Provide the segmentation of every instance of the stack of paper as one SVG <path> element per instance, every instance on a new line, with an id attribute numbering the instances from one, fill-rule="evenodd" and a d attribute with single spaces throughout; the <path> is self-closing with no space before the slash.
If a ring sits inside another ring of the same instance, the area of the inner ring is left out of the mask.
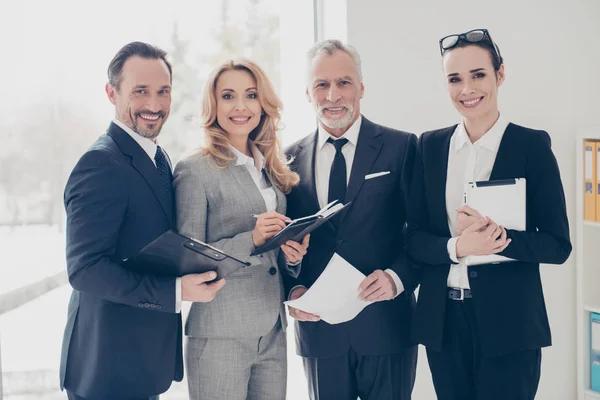
<path id="1" fill-rule="evenodd" d="M 324 321 L 330 324 L 337 324 L 351 320 L 372 302 L 358 299 L 358 288 L 366 276 L 336 253 L 331 259 L 324 271 L 306 293 L 298 299 L 284 302 L 289 306 L 318 316 Z"/>

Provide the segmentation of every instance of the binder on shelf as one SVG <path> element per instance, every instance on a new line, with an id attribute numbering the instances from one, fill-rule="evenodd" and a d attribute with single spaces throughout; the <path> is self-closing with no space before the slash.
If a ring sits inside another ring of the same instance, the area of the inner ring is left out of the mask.
<path id="1" fill-rule="evenodd" d="M 596 145 L 597 150 L 596 151 L 596 180 L 594 189 L 596 193 L 596 222 L 600 222 L 600 142 L 597 142 Z"/>
<path id="2" fill-rule="evenodd" d="M 592 312 L 590 313 L 591 325 L 591 338 L 590 355 L 591 369 L 590 367 L 591 375 L 591 389 L 595 391 L 600 392 L 600 314 Z"/>
<path id="3" fill-rule="evenodd" d="M 597 168 L 597 151 L 598 147 L 596 142 L 587 140 L 584 143 L 584 220 L 596 222 L 597 194 Z"/>

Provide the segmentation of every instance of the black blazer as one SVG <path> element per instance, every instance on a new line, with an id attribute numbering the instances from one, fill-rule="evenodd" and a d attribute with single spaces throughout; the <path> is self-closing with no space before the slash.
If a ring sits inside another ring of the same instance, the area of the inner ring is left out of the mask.
<path id="1" fill-rule="evenodd" d="M 66 256 L 69 281 L 74 290 L 70 301 L 61 357 L 60 385 L 84 398 L 146 398 L 166 391 L 173 380 L 181 380 L 183 376 L 181 315 L 175 313 L 175 278 L 135 273 L 119 265 L 121 260 L 132 256 L 145 245 L 174 226 L 173 199 L 168 195 L 158 171 L 144 150 L 121 128 L 111 123 L 106 134 L 101 136 L 81 158 L 70 175 L 65 191 L 65 203 L 67 219 Z"/>
<path id="2" fill-rule="evenodd" d="M 546 132 L 523 127 L 510 123 L 507 128 L 500 145 L 490 179 L 526 178 L 527 190 L 526 213 L 526 231 L 507 230 L 511 243 L 501 254 L 519 261 L 492 265 L 469 266 L 469 280 L 480 334 L 483 356 L 492 357 L 523 350 L 541 348 L 552 344 L 539 270 L 539 263 L 563 264 L 571 252 L 571 246 L 564 194 L 558 166 L 551 149 L 550 137 Z M 451 262 L 447 250 L 447 242 L 450 238 L 445 199 L 447 169 L 450 140 L 456 126 L 424 133 L 419 139 L 409 203 L 407 246 L 408 253 L 422 263 L 421 283 L 413 332 L 417 341 L 437 351 L 442 348 L 448 274 Z"/>
<path id="3" fill-rule="evenodd" d="M 342 356 L 352 347 L 358 354 L 367 355 L 391 354 L 411 345 L 409 329 L 414 305 L 414 290 L 417 284 L 417 270 L 408 262 L 404 249 L 405 204 L 409 187 L 416 144 L 416 135 L 376 125 L 363 117 L 347 191 L 346 202 L 353 202 L 342 216 L 338 231 L 328 222 L 312 233 L 308 251 L 303 260 L 300 274 L 297 279 L 286 278 L 287 291 L 298 283 L 310 288 L 325 267 L 335 251 L 367 276 L 377 269 L 393 269 L 405 285 L 405 292 L 393 300 L 376 303 L 368 306 L 354 320 L 341 324 L 331 325 L 324 322 L 301 322 L 296 324 L 297 348 L 299 355 L 307 357 L 325 357 Z M 317 136 L 316 132 L 291 146 L 285 153 L 294 158 L 290 167 L 300 175 L 300 183 L 288 196 L 288 215 L 293 218 L 309 215 L 319 211 L 315 182 L 315 155 Z M 365 175 L 390 170 L 390 174 L 364 181 Z"/>

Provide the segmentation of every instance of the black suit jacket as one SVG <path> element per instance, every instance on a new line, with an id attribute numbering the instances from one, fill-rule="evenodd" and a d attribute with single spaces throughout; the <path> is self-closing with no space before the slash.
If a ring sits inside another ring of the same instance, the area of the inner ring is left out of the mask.
<path id="1" fill-rule="evenodd" d="M 550 137 L 546 132 L 523 127 L 510 123 L 504 133 L 489 180 L 526 178 L 526 231 L 507 230 L 511 243 L 501 254 L 519 261 L 492 265 L 469 266 L 469 279 L 481 342 L 483 355 L 491 357 L 523 350 L 540 348 L 551 345 L 551 337 L 543 295 L 539 269 L 539 263 L 563 264 L 571 253 L 571 246 L 564 194 L 558 166 L 551 149 Z M 442 347 L 447 289 L 447 280 L 451 262 L 447 250 L 447 242 L 450 238 L 445 199 L 447 169 L 450 140 L 456 126 L 424 133 L 419 140 L 409 203 L 407 250 L 414 258 L 422 263 L 421 285 L 419 290 L 417 310 L 413 327 L 416 341 L 438 351 Z"/>
<path id="2" fill-rule="evenodd" d="M 142 398 L 165 392 L 173 380 L 181 380 L 183 376 L 181 341 L 181 315 L 175 313 L 175 278 L 136 273 L 122 267 L 120 261 L 133 255 L 145 245 L 174 226 L 173 199 L 168 195 L 157 169 L 143 149 L 122 129 L 111 123 L 106 134 L 100 137 L 81 158 L 70 175 L 65 191 L 65 203 L 67 218 L 66 258 L 69 281 L 74 290 L 69 304 L 67 325 L 63 342 L 60 373 L 61 386 L 85 398 Z"/>
<path id="3" fill-rule="evenodd" d="M 345 355 L 351 346 L 358 354 L 367 355 L 391 354 L 411 345 L 409 331 L 414 303 L 413 292 L 417 284 L 416 275 L 417 271 L 407 259 L 404 249 L 405 204 L 411 176 L 416 144 L 416 135 L 376 125 L 363 117 L 347 191 L 346 202 L 353 202 L 342 216 L 338 229 L 328 222 L 312 233 L 308 251 L 303 260 L 300 274 L 297 279 L 286 279 L 287 290 L 298 284 L 310 287 L 325 268 L 332 255 L 336 252 L 367 276 L 377 269 L 393 269 L 404 283 L 405 291 L 394 300 L 375 303 L 367 307 L 354 319 L 346 323 L 331 325 L 324 322 L 299 322 L 296 327 L 297 348 L 299 355 L 307 357 L 329 357 Z M 300 183 L 288 196 L 288 215 L 293 218 L 309 215 L 319 211 L 316 189 L 314 164 L 317 136 L 316 132 L 291 146 L 285 153 L 294 158 L 290 167 L 300 175 Z M 368 180 L 364 179 L 366 175 L 390 170 L 390 174 Z"/>

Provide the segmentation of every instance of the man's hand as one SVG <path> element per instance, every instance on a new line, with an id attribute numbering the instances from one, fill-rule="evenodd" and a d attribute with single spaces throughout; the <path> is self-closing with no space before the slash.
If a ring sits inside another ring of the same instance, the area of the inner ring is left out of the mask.
<path id="1" fill-rule="evenodd" d="M 307 252 L 307 249 L 309 244 L 310 234 L 308 234 L 303 237 L 302 243 L 294 242 L 296 241 L 289 240 L 285 243 L 281 245 L 281 248 L 284 253 L 286 260 L 287 264 L 295 264 L 301 261 L 304 256 Z"/>
<path id="2" fill-rule="evenodd" d="M 252 232 L 252 238 L 254 246 L 258 247 L 264 244 L 269 239 L 274 236 L 280 231 L 285 228 L 286 224 L 290 219 L 284 215 L 281 214 L 274 211 L 271 211 L 258 215 L 255 227 Z"/>
<path id="3" fill-rule="evenodd" d="M 216 278 L 217 274 L 213 271 L 209 271 L 201 274 L 192 274 L 184 275 L 181 279 L 181 288 L 182 300 L 197 302 L 210 302 L 215 298 L 216 294 L 226 283 L 224 279 L 212 282 L 209 282 Z"/>
<path id="4" fill-rule="evenodd" d="M 472 208 L 467 205 L 464 205 L 457 209 L 456 208 L 457 216 L 457 233 L 459 237 L 465 229 L 466 229 L 482 218 L 482 217 L 478 211 Z"/>
<path id="5" fill-rule="evenodd" d="M 320 320 L 320 317 L 316 315 L 302 311 L 293 307 L 288 306 L 288 311 L 290 316 L 295 319 L 299 321 L 308 322 L 315 322 Z M 294 288 L 290 294 L 289 299 L 294 300 L 302 296 L 308 289 L 302 286 L 303 287 L 298 287 Z"/>
<path id="6" fill-rule="evenodd" d="M 397 289 L 392 277 L 386 272 L 382 270 L 376 270 L 364 279 L 360 285 L 358 290 L 359 292 L 359 299 L 367 301 L 384 301 L 393 299 L 396 295 Z"/>

